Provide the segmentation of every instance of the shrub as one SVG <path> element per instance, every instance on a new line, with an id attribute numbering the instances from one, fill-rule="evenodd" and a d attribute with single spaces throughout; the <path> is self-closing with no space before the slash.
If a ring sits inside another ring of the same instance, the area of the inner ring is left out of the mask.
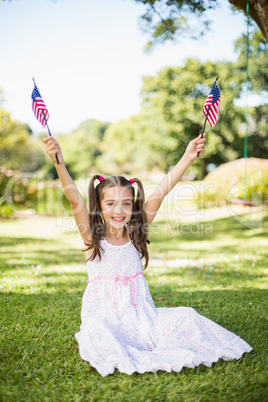
<path id="1" fill-rule="evenodd" d="M 0 216 L 6 218 L 15 216 L 18 210 L 34 208 L 37 202 L 37 188 L 36 186 L 26 173 L 22 173 L 17 170 L 8 170 L 4 167 L 0 167 L 0 198 L 1 196 Z"/>
<path id="2" fill-rule="evenodd" d="M 63 192 L 58 180 L 56 181 L 52 180 L 42 181 L 39 180 L 38 175 L 23 173 L 16 170 L 8 170 L 4 167 L 0 167 L 0 216 L 4 218 L 17 217 L 21 211 L 30 209 L 40 214 L 53 215 L 70 213 L 71 209 L 69 202 Z"/>
<path id="3" fill-rule="evenodd" d="M 207 207 L 224 205 L 231 202 L 231 199 L 234 198 L 243 200 L 245 183 L 246 185 L 246 200 L 259 204 L 264 203 L 268 201 L 268 159 L 250 158 L 242 158 L 221 165 L 206 176 L 203 183 L 203 189 L 199 192 L 196 201 L 200 208 L 201 206 Z"/>

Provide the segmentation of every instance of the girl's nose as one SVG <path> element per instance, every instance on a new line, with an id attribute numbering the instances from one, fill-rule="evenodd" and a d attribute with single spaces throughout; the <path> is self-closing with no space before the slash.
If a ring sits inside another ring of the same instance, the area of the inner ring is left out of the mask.
<path id="1" fill-rule="evenodd" d="M 115 207 L 113 212 L 119 215 L 123 213 L 123 207 L 121 207 L 118 203 Z"/>

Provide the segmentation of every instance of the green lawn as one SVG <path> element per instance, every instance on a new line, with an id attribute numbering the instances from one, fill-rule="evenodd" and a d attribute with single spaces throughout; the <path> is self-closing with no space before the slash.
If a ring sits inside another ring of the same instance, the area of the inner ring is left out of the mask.
<path id="1" fill-rule="evenodd" d="M 0 401 L 109 401 L 113 399 L 117 401 L 268 401 L 268 324 L 267 320 L 268 302 L 268 207 L 254 215 L 229 216 L 223 208 L 206 211 L 202 221 L 203 227 L 194 224 L 194 218 L 185 220 L 180 216 L 175 223 L 170 218 L 168 224 L 161 213 L 151 229 L 149 250 L 151 259 L 148 267 L 144 272 L 157 307 L 168 306 L 191 306 L 202 314 L 242 337 L 253 347 L 253 351 L 238 361 L 219 361 L 210 368 L 202 366 L 195 369 L 183 369 L 180 373 L 160 371 L 153 373 L 126 375 L 118 372 L 103 378 L 86 362 L 81 360 L 73 334 L 79 330 L 81 301 L 87 278 L 84 254 L 79 251 L 83 246 L 79 236 L 73 229 L 73 220 L 69 218 L 57 219 L 43 217 L 0 222 L 1 252 L 1 272 L 0 301 L 1 305 L 0 348 Z"/>

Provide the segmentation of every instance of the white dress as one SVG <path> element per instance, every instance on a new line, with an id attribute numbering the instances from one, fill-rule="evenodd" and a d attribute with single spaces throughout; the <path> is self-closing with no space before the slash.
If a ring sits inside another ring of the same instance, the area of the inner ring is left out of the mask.
<path id="1" fill-rule="evenodd" d="M 252 347 L 236 335 L 198 313 L 192 307 L 156 308 L 142 270 L 142 263 L 139 253 L 134 246 L 131 241 L 123 245 L 113 245 L 103 238 L 100 243 L 104 250 L 101 261 L 96 260 L 87 262 L 88 272 L 88 283 L 82 299 L 81 324 L 80 331 L 74 335 L 78 343 L 81 358 L 90 363 L 103 377 L 113 373 L 116 368 L 121 372 L 130 375 L 134 372 L 142 373 L 160 370 L 179 372 L 183 367 L 193 368 L 201 364 L 208 366 L 222 358 L 223 360 L 238 359 L 246 352 L 250 352 Z"/>

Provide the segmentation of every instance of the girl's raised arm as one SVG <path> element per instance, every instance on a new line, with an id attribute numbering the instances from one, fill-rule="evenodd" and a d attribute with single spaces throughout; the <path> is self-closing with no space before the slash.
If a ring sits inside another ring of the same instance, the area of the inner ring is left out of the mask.
<path id="1" fill-rule="evenodd" d="M 91 238 L 89 227 L 89 218 L 88 211 L 83 198 L 79 192 L 77 187 L 70 175 L 64 163 L 61 149 L 57 141 L 52 137 L 46 137 L 42 139 L 45 144 L 45 149 L 48 155 L 50 156 L 54 163 L 65 195 L 70 203 L 76 223 L 84 243 L 88 243 Z M 56 158 L 55 154 L 59 155 L 58 156 L 59 164 L 56 162 Z"/>
<path id="2" fill-rule="evenodd" d="M 190 166 L 197 157 L 197 152 L 201 156 L 204 152 L 204 144 L 206 140 L 205 135 L 207 134 L 203 134 L 204 138 L 201 138 L 201 134 L 196 138 L 189 142 L 184 154 L 180 160 L 174 168 L 166 174 L 164 178 L 161 180 L 152 194 L 148 199 L 145 205 L 146 214 L 149 225 L 153 220 L 157 213 L 165 196 L 170 192 Z"/>

